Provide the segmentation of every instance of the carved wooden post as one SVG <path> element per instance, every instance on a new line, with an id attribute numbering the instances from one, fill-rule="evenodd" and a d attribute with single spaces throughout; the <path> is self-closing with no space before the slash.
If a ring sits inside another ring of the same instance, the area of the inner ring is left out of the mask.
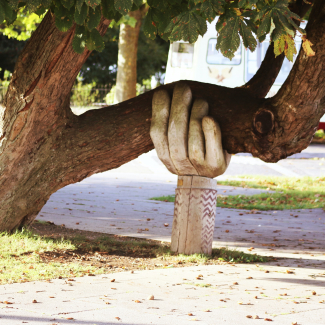
<path id="1" fill-rule="evenodd" d="M 202 253 L 207 254 L 211 254 L 215 221 L 217 194 L 216 185 L 217 187 L 217 181 L 211 178 L 196 176 L 179 176 L 176 192 L 173 224 L 172 228 L 171 249 L 174 252 L 186 254 Z"/>
<path id="2" fill-rule="evenodd" d="M 193 103 L 191 89 L 185 84 L 177 84 L 174 89 L 172 102 L 167 91 L 158 89 L 153 96 L 152 109 L 152 118 L 150 132 L 151 137 L 157 151 L 158 156 L 170 172 L 178 175 L 178 187 L 176 191 L 174 217 L 171 242 L 171 250 L 178 253 L 188 254 L 199 253 L 211 254 L 216 210 L 216 182 L 213 178 L 224 173 L 229 164 L 231 156 L 222 147 L 221 130 L 218 122 L 208 115 L 208 103 L 201 99 L 195 99 Z"/>

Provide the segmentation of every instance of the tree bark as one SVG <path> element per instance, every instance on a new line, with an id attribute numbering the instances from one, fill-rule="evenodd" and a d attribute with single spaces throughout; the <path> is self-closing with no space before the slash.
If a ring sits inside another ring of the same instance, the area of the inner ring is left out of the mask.
<path id="1" fill-rule="evenodd" d="M 122 24 L 120 26 L 119 42 L 118 61 L 117 67 L 116 90 L 114 98 L 114 103 L 118 103 L 136 97 L 137 71 L 137 61 L 138 43 L 139 35 L 143 17 L 146 11 L 143 5 L 142 8 L 135 11 L 129 13 L 129 16 L 136 19 L 137 22 L 135 27 L 131 27 L 130 25 Z"/>
<path id="2" fill-rule="evenodd" d="M 9 231 L 32 222 L 51 194 L 66 185 L 77 182 L 93 174 L 115 168 L 152 149 L 153 145 L 149 135 L 151 112 L 152 91 L 119 104 L 98 110 L 89 111 L 80 116 L 73 115 L 69 107 L 70 89 L 82 65 L 90 53 L 87 49 L 82 55 L 74 53 L 71 45 L 74 29 L 64 33 L 59 32 L 55 26 L 53 17 L 48 13 L 39 27 L 33 34 L 17 63 L 5 102 L 5 108 L 0 109 L 0 231 Z M 265 161 L 275 162 L 307 147 L 325 110 L 325 70 L 323 66 L 325 59 L 325 3 L 321 0 L 317 0 L 307 26 L 308 38 L 314 44 L 313 48 L 316 53 L 315 57 L 308 57 L 301 51 L 287 80 L 275 97 L 267 99 L 257 97 L 251 90 L 243 88 L 234 89 L 191 81 L 185 81 L 192 89 L 193 99 L 202 98 L 208 101 L 211 115 L 219 122 L 223 136 L 223 146 L 230 153 L 249 152 Z M 175 83 L 162 86 L 172 95 Z M 103 20 L 100 26 L 100 32 L 104 33 L 109 21 Z"/>

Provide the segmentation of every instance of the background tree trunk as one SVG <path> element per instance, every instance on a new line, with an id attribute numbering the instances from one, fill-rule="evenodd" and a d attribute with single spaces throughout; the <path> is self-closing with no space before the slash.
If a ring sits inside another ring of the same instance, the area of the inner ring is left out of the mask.
<path id="1" fill-rule="evenodd" d="M 152 91 L 114 106 L 87 112 L 80 116 L 73 115 L 69 107 L 70 90 L 82 65 L 90 53 L 86 49 L 81 56 L 74 52 L 71 45 L 74 29 L 64 33 L 59 32 L 55 26 L 53 17 L 48 13 L 39 27 L 33 34 L 19 58 L 6 98 L 5 107 L 0 109 L 0 231 L 11 230 L 32 222 L 51 194 L 64 186 L 79 181 L 93 174 L 117 167 L 154 148 L 149 133 L 151 118 Z M 193 99 L 202 98 L 208 101 L 211 115 L 220 123 L 223 139 L 223 145 L 230 153 L 250 152 L 266 161 L 276 161 L 307 147 L 311 140 L 319 120 L 325 111 L 325 70 L 323 66 L 325 59 L 325 3 L 319 0 L 315 4 L 307 27 L 308 39 L 313 43 L 316 56 L 308 57 L 301 51 L 287 80 L 275 97 L 267 99 L 261 98 L 257 95 L 260 91 L 255 92 L 254 87 L 233 89 L 191 81 L 185 81 L 192 89 Z M 109 22 L 102 20 L 99 30 L 104 33 Z M 172 95 L 175 83 L 163 86 Z M 266 71 L 260 82 L 268 78 L 268 74 L 273 75 L 273 71 Z"/>
<path id="2" fill-rule="evenodd" d="M 138 10 L 129 13 L 129 16 L 136 19 L 137 22 L 135 27 L 125 24 L 120 24 L 119 43 L 118 62 L 117 67 L 116 90 L 114 98 L 114 103 L 118 103 L 136 97 L 137 71 L 137 62 L 138 42 L 140 30 L 143 18 L 146 12 L 145 5 Z"/>

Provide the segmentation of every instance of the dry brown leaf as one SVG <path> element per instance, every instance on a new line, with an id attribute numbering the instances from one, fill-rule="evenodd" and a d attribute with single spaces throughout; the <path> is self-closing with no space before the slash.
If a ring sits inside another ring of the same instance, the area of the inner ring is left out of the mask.
<path id="1" fill-rule="evenodd" d="M 238 282 L 234 282 L 233 285 L 238 285 Z"/>
<path id="2" fill-rule="evenodd" d="M 169 223 L 164 223 L 164 226 L 167 227 L 169 226 Z"/>
<path id="3" fill-rule="evenodd" d="M 188 316 L 195 316 L 191 313 L 188 313 Z"/>
<path id="4" fill-rule="evenodd" d="M 205 310 L 203 311 L 205 312 L 211 312 L 211 310 L 207 309 Z"/>
<path id="5" fill-rule="evenodd" d="M 37 300 L 34 299 L 32 302 L 33 303 L 37 303 Z"/>
<path id="6" fill-rule="evenodd" d="M 247 315 L 246 318 L 252 318 L 252 316 L 251 315 Z"/>
<path id="7" fill-rule="evenodd" d="M 154 295 L 149 295 L 151 296 L 148 296 L 147 300 L 154 300 Z"/>
<path id="8" fill-rule="evenodd" d="M 75 318 L 70 317 L 65 319 L 69 320 L 73 320 Z"/>
<path id="9" fill-rule="evenodd" d="M 316 295 L 316 292 L 314 291 L 312 291 L 312 295 Z"/>
<path id="10" fill-rule="evenodd" d="M 110 282 L 115 282 L 115 279 L 111 279 L 113 280 L 110 280 Z"/>
<path id="11" fill-rule="evenodd" d="M 266 318 L 263 320 L 268 321 L 273 321 L 273 320 L 269 318 Z"/>
<path id="12" fill-rule="evenodd" d="M 133 301 L 136 303 L 141 303 L 141 301 L 137 300 Z"/>
<path id="13" fill-rule="evenodd" d="M 115 317 L 115 319 L 120 320 L 120 318 L 119 317 Z"/>
<path id="14" fill-rule="evenodd" d="M 259 319 L 259 316 L 258 315 L 254 315 L 253 318 L 255 319 Z"/>
<path id="15" fill-rule="evenodd" d="M 229 233 L 229 230 L 225 230 L 226 233 Z"/>

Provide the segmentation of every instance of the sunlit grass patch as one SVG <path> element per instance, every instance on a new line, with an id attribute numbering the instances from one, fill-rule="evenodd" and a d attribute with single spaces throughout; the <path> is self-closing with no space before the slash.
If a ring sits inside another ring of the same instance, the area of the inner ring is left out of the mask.
<path id="1" fill-rule="evenodd" d="M 49 251 L 62 251 L 75 249 L 75 247 L 70 241 L 64 240 L 54 240 L 47 238 L 43 238 L 27 230 L 17 231 L 11 235 L 4 233 L 0 233 L 0 284 L 19 282 L 24 282 L 36 280 L 43 280 L 61 277 L 80 276 L 86 273 L 94 272 L 95 268 L 89 266 L 85 267 L 77 263 L 45 263 L 41 261 L 40 254 Z"/>
<path id="2" fill-rule="evenodd" d="M 187 256 L 172 253 L 168 244 L 154 241 L 110 235 L 101 235 L 90 239 L 81 235 L 68 238 L 52 238 L 39 235 L 27 230 L 23 230 L 10 234 L 4 233 L 0 234 L 0 284 L 41 280 L 49 280 L 55 278 L 71 278 L 79 276 L 98 274 L 113 272 L 116 268 L 120 270 L 140 269 L 151 269 L 163 267 L 186 266 L 201 264 L 217 264 L 221 262 L 242 262 L 247 263 L 256 261 L 263 262 L 268 258 L 225 249 L 214 249 L 212 256 L 197 254 Z M 51 231 L 60 232 L 61 227 L 52 225 Z"/>
<path id="3" fill-rule="evenodd" d="M 218 181 L 218 184 L 237 187 L 261 189 L 275 192 L 276 193 L 268 192 L 255 195 L 218 195 L 217 207 L 244 209 L 271 210 L 298 209 L 302 209 L 323 208 L 325 204 L 325 177 L 277 177 L 255 176 L 238 176 L 243 180 L 234 180 Z M 172 195 L 152 198 L 154 200 L 169 202 L 175 202 L 175 196 Z"/>

